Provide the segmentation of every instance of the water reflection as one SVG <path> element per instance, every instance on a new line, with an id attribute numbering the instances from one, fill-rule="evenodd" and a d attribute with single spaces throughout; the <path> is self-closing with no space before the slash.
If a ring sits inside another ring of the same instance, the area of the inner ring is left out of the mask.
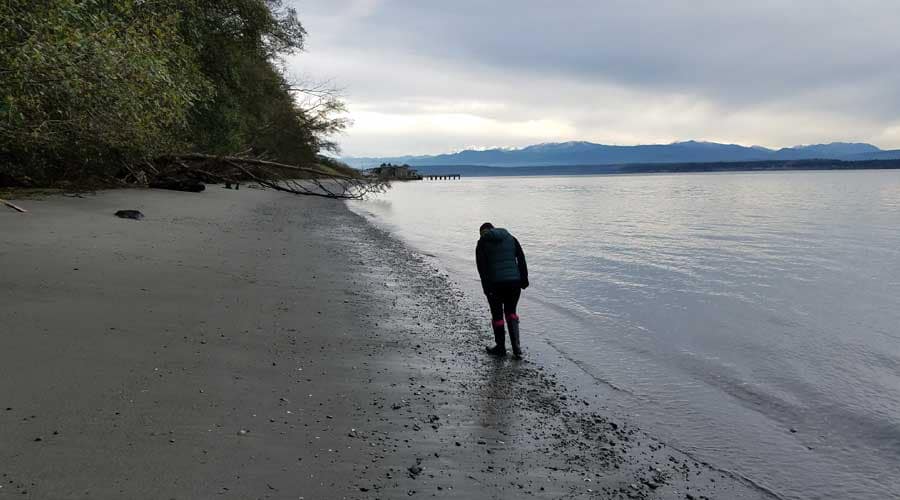
<path id="1" fill-rule="evenodd" d="M 518 363 L 512 362 L 506 359 L 498 359 L 490 358 L 487 363 L 487 381 L 480 394 L 480 424 L 483 428 L 494 429 L 506 434 L 514 423 L 510 419 L 515 414 L 513 406 L 515 397 L 514 390 L 514 378 L 516 374 Z"/>

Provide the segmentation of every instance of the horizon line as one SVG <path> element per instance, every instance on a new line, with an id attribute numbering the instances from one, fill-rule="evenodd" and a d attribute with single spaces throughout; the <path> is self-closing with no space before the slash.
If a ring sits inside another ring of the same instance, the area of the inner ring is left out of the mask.
<path id="1" fill-rule="evenodd" d="M 594 142 L 587 140 L 573 140 L 554 142 L 543 142 L 520 146 L 467 147 L 462 149 L 437 153 L 415 153 L 368 155 L 339 155 L 334 157 L 339 159 L 348 158 L 362 159 L 369 158 L 429 157 L 458 154 L 469 151 L 477 152 L 490 151 L 520 151 L 531 147 L 547 145 L 556 145 L 574 143 L 581 143 L 602 146 L 620 147 L 667 146 L 679 144 L 692 143 L 712 144 L 728 146 L 737 146 L 747 148 L 761 148 L 769 151 L 776 152 L 781 150 L 824 145 L 845 144 L 869 145 L 883 151 L 891 151 L 896 149 L 886 149 L 870 142 L 838 140 L 827 142 L 812 143 L 781 147 L 773 147 L 756 144 L 749 145 L 732 142 L 721 142 L 697 139 L 688 139 L 668 142 L 624 144 L 612 143 Z"/>

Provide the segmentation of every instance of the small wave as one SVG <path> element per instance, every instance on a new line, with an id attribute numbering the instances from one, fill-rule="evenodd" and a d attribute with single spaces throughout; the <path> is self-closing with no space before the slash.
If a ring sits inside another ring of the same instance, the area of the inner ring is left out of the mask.
<path id="1" fill-rule="evenodd" d="M 680 453 L 694 461 L 701 464 L 710 469 L 720 473 L 774 499 L 781 500 L 787 500 L 786 498 L 773 489 L 759 483 L 751 478 L 737 472 L 721 467 L 716 466 L 696 456 L 690 452 L 662 441 L 660 441 L 668 447 Z M 585 363 L 574 358 L 553 342 L 545 339 L 545 342 L 557 352 L 562 357 L 577 367 L 585 374 L 593 380 L 609 387 L 615 391 L 630 395 L 634 397 L 639 397 L 636 393 L 626 388 L 620 386 L 591 372 Z"/>
<path id="2" fill-rule="evenodd" d="M 740 473 L 725 468 L 719 467 L 697 457 L 690 452 L 679 448 L 670 444 L 661 441 L 666 446 L 684 455 L 694 461 L 700 464 L 748 486 L 772 498 L 779 500 L 787 500 L 787 498 L 771 488 L 764 485 Z"/>
<path id="3" fill-rule="evenodd" d="M 632 396 L 637 396 L 633 391 L 617 385 L 608 380 L 598 376 L 590 371 L 584 363 L 571 356 L 553 342 L 549 340 L 545 339 L 545 342 L 555 350 L 559 355 L 576 366 L 584 373 L 592 379 L 609 387 L 616 391 L 628 394 Z"/>

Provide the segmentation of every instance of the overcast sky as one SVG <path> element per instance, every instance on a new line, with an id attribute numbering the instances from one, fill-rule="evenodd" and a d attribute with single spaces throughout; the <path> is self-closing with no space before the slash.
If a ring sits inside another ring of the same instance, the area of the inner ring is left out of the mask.
<path id="1" fill-rule="evenodd" d="M 354 125 L 339 139 L 345 156 L 377 156 L 450 152 L 467 148 L 518 147 L 535 143 L 580 140 L 611 144 L 664 143 L 692 139 L 774 147 L 834 141 L 866 141 L 886 149 L 900 148 L 900 0 L 297 0 L 292 2 L 309 33 L 306 52 L 287 60 L 290 74 L 332 80 L 343 89 Z"/>

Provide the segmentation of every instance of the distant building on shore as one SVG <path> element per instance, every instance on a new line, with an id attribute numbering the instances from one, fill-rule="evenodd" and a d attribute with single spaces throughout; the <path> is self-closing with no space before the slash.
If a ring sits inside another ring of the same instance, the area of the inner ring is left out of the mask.
<path id="1" fill-rule="evenodd" d="M 366 174 L 384 180 L 422 180 L 422 176 L 414 169 L 407 165 L 395 165 L 388 163 L 383 163 L 379 166 L 365 171 Z"/>

